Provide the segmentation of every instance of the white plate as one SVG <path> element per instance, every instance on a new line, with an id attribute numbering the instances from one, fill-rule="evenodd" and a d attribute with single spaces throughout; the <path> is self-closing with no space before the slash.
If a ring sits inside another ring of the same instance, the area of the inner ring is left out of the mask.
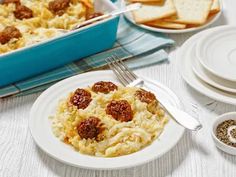
<path id="1" fill-rule="evenodd" d="M 196 45 L 194 45 L 192 49 L 192 56 L 193 54 L 192 60 L 193 60 L 192 64 L 192 68 L 195 74 L 201 79 L 207 83 L 215 87 L 224 91 L 230 92 L 232 93 L 236 93 L 236 83 L 234 82 L 228 81 L 218 77 L 209 72 L 204 68 L 203 67 L 198 60 L 196 56 Z"/>
<path id="2" fill-rule="evenodd" d="M 212 31 L 210 30 L 214 30 L 214 27 L 213 29 L 209 29 L 198 33 L 190 38 L 184 43 L 179 51 L 178 50 L 177 57 L 178 69 L 182 76 L 185 81 L 192 87 L 196 90 L 205 95 L 213 99 L 230 104 L 236 105 L 236 94 L 232 94 L 222 91 L 211 86 L 198 78 L 194 73 L 192 68 L 192 64 L 194 60 L 194 55 L 193 57 L 192 49 L 194 46 L 202 36 L 206 35 Z"/>
<path id="3" fill-rule="evenodd" d="M 223 7 L 222 2 L 223 1 L 219 0 L 221 8 L 221 11 L 219 12 L 215 15 L 210 18 L 207 23 L 203 25 L 198 27 L 194 27 L 185 29 L 178 29 L 180 30 L 173 29 L 169 29 L 153 27 L 147 25 L 141 24 L 137 24 L 134 20 L 131 12 L 125 14 L 126 19 L 135 25 L 147 30 L 155 32 L 168 33 L 184 33 L 196 31 L 201 30 L 209 26 L 219 19 L 223 11 Z M 124 6 L 124 0 L 122 5 Z"/>
<path id="4" fill-rule="evenodd" d="M 76 151 L 70 146 L 65 144 L 55 137 L 52 132 L 50 122 L 48 118 L 49 116 L 54 114 L 59 99 L 66 97 L 68 93 L 79 87 L 86 87 L 98 81 L 104 80 L 105 81 L 111 81 L 115 83 L 119 83 L 111 71 L 99 71 L 95 72 L 91 72 L 75 76 L 62 81 L 54 85 L 41 94 L 35 102 L 31 110 L 30 114 L 29 127 L 33 138 L 39 147 L 52 157 L 60 161 L 73 166 L 92 169 L 115 169 L 126 168 L 142 164 L 161 156 L 175 146 L 182 136 L 184 132 L 184 128 L 171 119 L 166 126 L 161 136 L 150 145 L 143 149 L 135 153 L 128 155 L 112 158 L 103 158 L 80 154 L 80 153 Z M 164 98 L 171 104 L 180 107 L 180 102 L 176 95 L 168 88 L 157 82 L 147 80 L 148 87 L 155 93 Z"/>
<path id="5" fill-rule="evenodd" d="M 221 27 L 216 27 L 212 32 L 207 34 L 203 37 L 202 38 L 197 45 L 196 49 L 196 53 L 198 58 L 200 62 L 203 66 L 205 68 L 209 71 L 217 76 L 227 80 L 233 81 L 236 85 L 236 26 L 219 26 Z"/>

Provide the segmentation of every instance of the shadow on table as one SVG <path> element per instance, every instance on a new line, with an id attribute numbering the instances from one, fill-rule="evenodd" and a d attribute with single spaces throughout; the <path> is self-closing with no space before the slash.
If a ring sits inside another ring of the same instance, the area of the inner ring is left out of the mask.
<path id="1" fill-rule="evenodd" d="M 198 104 L 207 109 L 208 109 L 208 111 L 216 113 L 218 115 L 228 112 L 236 111 L 236 106 L 235 106 L 225 103 L 214 100 L 204 95 L 203 95 L 195 90 L 190 86 L 186 83 L 185 82 L 187 90 L 197 103 Z"/>
<path id="2" fill-rule="evenodd" d="M 0 109 L 1 113 L 6 112 L 8 112 L 14 109 L 20 108 L 22 107 L 26 107 L 24 106 L 29 105 L 31 106 L 37 98 L 38 97 L 40 93 L 36 94 L 34 94 L 25 96 L 17 97 L 1 98 L 0 101 L 0 105 L 5 105 L 4 108 Z"/>
<path id="3" fill-rule="evenodd" d="M 236 157 L 233 155 L 228 154 L 224 152 L 217 148 L 218 153 L 227 161 L 231 163 L 232 164 L 236 165 Z"/>
<path id="4" fill-rule="evenodd" d="M 127 176 L 144 177 L 155 177 L 153 176 L 163 177 L 167 176 L 173 173 L 182 163 L 184 161 L 190 150 L 197 148 L 202 154 L 207 155 L 208 153 L 198 143 L 193 140 L 190 132 L 186 131 L 181 139 L 175 147 L 170 151 L 158 159 L 143 165 L 126 169 L 118 170 L 109 170 L 111 171 L 103 170 L 100 171 L 96 170 L 88 170 L 80 168 L 72 167 L 64 164 L 50 157 L 45 153 L 37 147 L 37 151 L 38 155 L 43 163 L 54 173 L 61 177 L 78 176 L 97 176 L 95 177 L 102 176 L 100 177 L 107 176 L 112 176 L 123 177 Z"/>

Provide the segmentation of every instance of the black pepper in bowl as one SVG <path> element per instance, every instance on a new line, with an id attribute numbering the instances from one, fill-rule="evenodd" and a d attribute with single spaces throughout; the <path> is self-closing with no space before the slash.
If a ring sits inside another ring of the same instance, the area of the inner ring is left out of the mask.
<path id="1" fill-rule="evenodd" d="M 230 120 L 223 121 L 222 123 L 218 124 L 217 128 L 216 129 L 216 136 L 219 140 L 228 145 L 234 147 L 236 147 L 236 120 L 234 120 L 230 119 Z"/>
<path id="2" fill-rule="evenodd" d="M 236 129 L 234 129 L 230 131 L 231 136 L 236 139 Z"/>

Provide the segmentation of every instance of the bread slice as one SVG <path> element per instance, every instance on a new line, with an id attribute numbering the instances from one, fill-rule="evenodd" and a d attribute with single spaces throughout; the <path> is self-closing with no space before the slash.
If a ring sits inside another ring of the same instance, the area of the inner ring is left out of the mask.
<path id="1" fill-rule="evenodd" d="M 157 20 L 158 21 L 154 21 L 146 23 L 146 25 L 154 27 L 168 28 L 171 29 L 185 29 L 187 25 L 186 24 L 182 24 L 176 23 L 168 22 Z"/>
<path id="2" fill-rule="evenodd" d="M 194 28 L 199 27 L 208 23 L 214 18 L 216 14 L 214 13 L 210 13 L 208 16 L 208 17 L 205 23 L 201 25 L 187 24 L 186 28 Z"/>
<path id="3" fill-rule="evenodd" d="M 210 12 L 211 14 L 214 13 L 218 13 L 220 10 L 220 4 L 219 0 L 213 0 L 213 1 Z"/>
<path id="4" fill-rule="evenodd" d="M 200 25 L 205 23 L 207 19 L 211 9 L 212 4 L 212 0 L 173 0 L 175 6 L 177 11 L 177 16 L 173 16 L 169 18 L 165 19 L 165 21 L 177 23 L 190 24 Z"/>
<path id="5" fill-rule="evenodd" d="M 176 10 L 174 4 L 173 5 L 173 0 L 164 0 L 163 2 L 159 3 L 144 3 L 141 8 L 137 10 L 132 12 L 133 14 L 134 19 L 136 23 L 143 23 L 156 20 L 159 19 L 171 16 L 172 15 L 176 14 Z"/>

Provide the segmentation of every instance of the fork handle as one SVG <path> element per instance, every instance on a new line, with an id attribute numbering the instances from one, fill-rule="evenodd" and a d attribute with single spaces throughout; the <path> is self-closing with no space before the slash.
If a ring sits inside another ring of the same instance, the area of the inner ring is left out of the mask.
<path id="1" fill-rule="evenodd" d="M 168 103 L 164 100 L 160 98 L 158 98 L 158 95 L 156 95 L 159 102 L 163 107 L 171 116 L 175 121 L 184 127 L 190 130 L 196 131 L 201 129 L 202 128 L 202 124 L 196 119 L 184 111 Z M 140 84 L 139 86 L 144 89 L 149 90 L 147 86 L 144 86 L 144 84 Z"/>
<path id="2" fill-rule="evenodd" d="M 157 98 L 159 102 L 163 105 L 164 109 L 172 116 L 174 120 L 186 128 L 192 130 L 196 131 L 202 128 L 202 124 L 196 119 L 194 118 L 190 115 L 184 111 L 181 110 L 164 101 Z"/>

